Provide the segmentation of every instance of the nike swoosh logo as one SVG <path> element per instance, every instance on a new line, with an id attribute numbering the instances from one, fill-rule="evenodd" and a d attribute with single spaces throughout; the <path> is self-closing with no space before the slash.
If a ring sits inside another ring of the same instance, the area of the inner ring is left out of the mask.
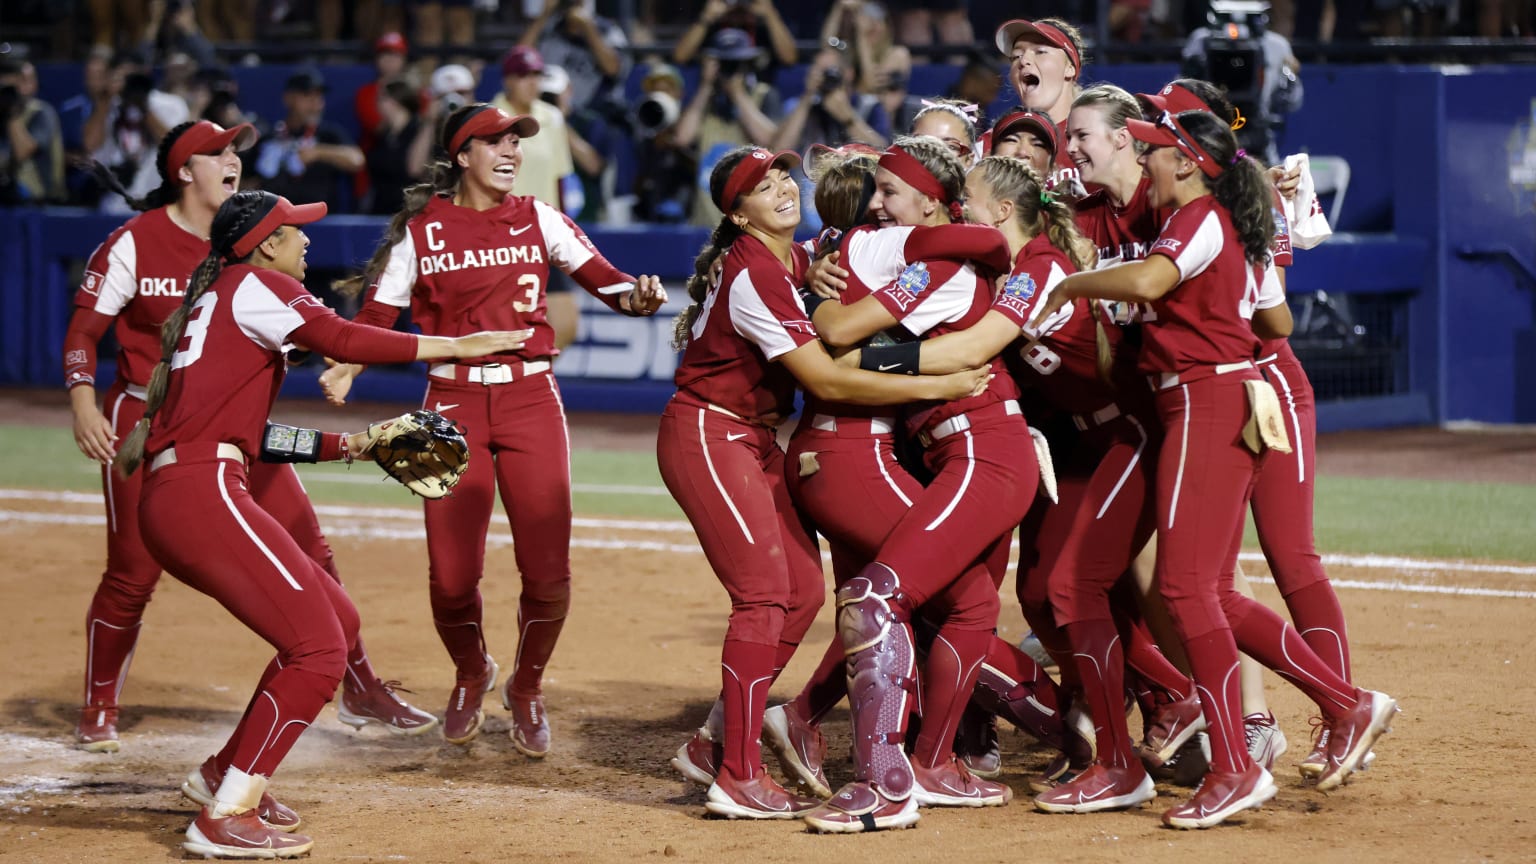
<path id="1" fill-rule="evenodd" d="M 452 403 L 446 404 L 439 402 L 436 405 L 434 410 L 441 413 L 451 409 L 459 407 L 460 403 Z"/>
<path id="2" fill-rule="evenodd" d="M 749 792 L 746 796 L 748 800 L 755 804 L 762 810 L 774 812 L 782 812 L 789 810 L 789 804 L 786 802 L 780 806 L 771 806 L 766 802 L 762 801 L 757 795 Z"/>
<path id="3" fill-rule="evenodd" d="M 897 368 L 902 364 L 897 363 L 895 364 L 880 364 L 877 369 L 882 372 Z"/>
<path id="4" fill-rule="evenodd" d="M 110 679 L 103 681 L 93 681 L 93 686 L 99 687 L 108 686 L 114 682 Z"/>
<path id="5" fill-rule="evenodd" d="M 512 236 L 518 236 L 531 228 L 532 224 L 526 225 L 520 228 L 509 228 L 509 234 Z"/>
<path id="6" fill-rule="evenodd" d="M 249 839 L 232 832 L 227 832 L 230 837 L 248 846 L 255 847 L 272 847 L 273 841 L 270 836 L 264 837 L 260 842 Z"/>
<path id="7" fill-rule="evenodd" d="M 734 441 L 739 440 L 747 436 L 747 433 L 727 433 L 726 437 L 728 441 Z"/>

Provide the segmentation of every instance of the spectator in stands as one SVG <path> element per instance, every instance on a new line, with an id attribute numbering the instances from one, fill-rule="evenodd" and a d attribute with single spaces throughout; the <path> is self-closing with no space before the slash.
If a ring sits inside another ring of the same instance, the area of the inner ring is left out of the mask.
<path id="1" fill-rule="evenodd" d="M 693 147 L 698 155 L 698 184 L 704 187 L 704 195 L 695 190 L 690 220 L 694 225 L 717 226 L 721 217 L 705 185 L 713 165 L 730 150 L 746 144 L 765 147 L 772 143 L 780 110 L 780 98 L 773 85 L 758 79 L 757 66 L 763 54 L 745 30 L 723 29 L 715 33 L 702 61 L 699 87 L 685 109 L 677 125 L 676 144 L 681 147 Z"/>
<path id="2" fill-rule="evenodd" d="M 908 129 L 920 105 L 908 95 L 908 82 L 911 76 L 912 58 L 906 46 L 895 43 L 888 12 L 882 4 L 873 0 L 837 0 L 823 23 L 822 36 L 825 44 L 836 37 L 853 47 L 854 67 L 858 73 L 856 88 L 858 92 L 878 97 L 891 120 L 892 128 Z"/>
<path id="3" fill-rule="evenodd" d="M 423 76 L 431 72 L 441 61 L 437 50 L 445 43 L 461 49 L 466 56 L 475 40 L 475 15 L 474 0 L 420 0 L 412 5 L 413 16 L 416 23 L 415 42 L 424 52 L 418 61 L 418 69 Z"/>
<path id="4" fill-rule="evenodd" d="M 615 21 L 595 15 L 593 0 L 544 0 L 542 10 L 523 33 L 519 44 L 537 49 L 547 65 L 561 68 L 568 78 L 570 99 L 575 106 L 620 114 L 623 102 L 622 87 L 630 68 L 627 52 L 629 41 Z"/>
<path id="5" fill-rule="evenodd" d="M 64 195 L 64 165 L 62 136 L 59 117 L 51 105 L 36 98 L 38 80 L 35 67 L 29 60 L 0 59 L 0 121 L 6 126 L 0 144 L 0 201 L 7 203 L 40 203 L 61 201 Z"/>
<path id="6" fill-rule="evenodd" d="M 424 165 L 411 162 L 411 150 L 421 135 L 423 125 L 419 118 L 420 98 L 419 92 L 406 81 L 390 80 L 378 93 L 376 111 L 381 120 L 375 128 L 373 146 L 366 155 L 369 181 L 364 211 L 375 214 L 392 214 L 402 208 L 405 187 L 418 183 L 424 172 Z"/>
<path id="7" fill-rule="evenodd" d="M 897 38 L 903 45 L 914 46 L 946 45 L 969 46 L 976 41 L 969 17 L 966 0 L 892 0 L 890 7 L 895 14 Z"/>
<path id="8" fill-rule="evenodd" d="M 562 180 L 562 202 L 565 214 L 584 225 L 605 220 L 608 203 L 612 196 L 617 165 L 616 151 L 619 134 L 605 119 L 601 112 L 590 106 L 577 106 L 572 98 L 573 86 L 563 67 L 548 63 L 540 80 L 540 98 L 558 108 L 564 117 L 574 171 Z"/>
<path id="9" fill-rule="evenodd" d="M 687 221 L 696 184 L 697 161 L 692 149 L 678 143 L 678 124 L 681 118 L 684 83 L 681 73 L 670 64 L 651 64 L 641 84 L 641 96 L 633 122 L 638 144 L 634 218 L 649 222 L 678 223 Z"/>
<path id="10" fill-rule="evenodd" d="M 220 43 L 234 42 L 247 45 L 255 41 L 255 24 L 257 16 L 257 0 L 196 0 L 197 14 L 202 31 L 211 42 Z"/>
<path id="11" fill-rule="evenodd" d="M 197 109 L 204 106 L 194 106 L 192 96 L 200 64 L 189 55 L 178 51 L 166 55 L 162 65 L 162 74 L 159 87 L 162 91 L 181 98 L 187 105 L 190 116 L 195 116 L 199 113 Z"/>
<path id="12" fill-rule="evenodd" d="M 690 63 L 700 55 L 701 48 L 715 44 L 715 39 L 722 30 L 741 30 L 749 34 L 753 45 L 769 45 L 767 69 L 758 70 L 768 79 L 778 66 L 792 66 L 800 60 L 794 36 L 771 0 L 706 0 L 702 12 L 679 39 L 674 49 L 673 61 L 679 65 Z"/>
<path id="13" fill-rule="evenodd" d="M 879 99 L 869 94 L 857 93 L 853 88 L 853 67 L 844 43 L 836 39 L 819 50 L 807 73 L 803 96 L 788 101 L 784 121 L 778 128 L 770 146 L 774 150 L 791 149 L 802 153 L 812 142 L 837 146 L 851 142 L 859 142 L 878 148 L 887 147 L 891 130 L 889 118 Z"/>
<path id="14" fill-rule="evenodd" d="M 263 189 L 283 196 L 297 204 L 323 202 L 334 212 L 346 212 L 343 201 L 350 199 L 350 190 L 343 190 L 342 181 L 365 168 L 365 156 L 343 129 L 324 120 L 326 84 L 319 71 L 308 69 L 294 73 L 285 83 L 283 94 L 286 116 L 248 152 L 253 176 Z"/>
<path id="15" fill-rule="evenodd" d="M 82 132 L 82 146 L 95 160 L 114 172 L 133 198 L 141 197 L 156 187 L 160 180 L 155 160 L 158 143 L 168 130 L 190 118 L 184 99 L 155 89 L 153 81 L 135 56 L 125 54 L 115 58 L 105 86 L 93 94 L 93 106 Z M 111 195 L 100 199 L 103 212 L 129 212 L 122 196 Z"/>
<path id="16" fill-rule="evenodd" d="M 87 4 L 93 35 L 93 48 L 105 49 L 109 54 L 125 48 L 136 48 L 144 37 L 149 20 L 149 0 L 88 0 Z"/>
<path id="17" fill-rule="evenodd" d="M 984 111 L 997 100 L 1002 88 L 1001 64 L 975 50 L 966 53 L 966 62 L 959 77 L 947 93 L 947 97 L 958 101 L 977 105 Z"/>
<path id="18" fill-rule="evenodd" d="M 560 110 L 539 98 L 540 81 L 547 65 L 536 49 L 523 45 L 515 45 L 502 58 L 503 91 L 492 100 L 493 105 L 511 114 L 532 116 L 539 124 L 538 134 L 521 141 L 523 159 L 514 184 L 514 194 L 531 196 L 562 211 L 561 179 L 574 171 L 566 126 Z"/>
<path id="19" fill-rule="evenodd" d="M 406 63 L 409 47 L 403 35 L 397 32 L 388 32 L 377 38 L 373 44 L 373 63 L 377 77 L 358 88 L 354 95 L 353 106 L 359 129 L 359 145 L 366 155 L 371 151 L 377 130 L 383 119 L 381 115 L 381 94 L 385 85 L 401 78 L 406 70 Z"/>
<path id="20" fill-rule="evenodd" d="M 104 100 L 110 101 L 112 51 L 101 46 L 93 46 L 81 67 L 83 90 L 64 101 L 59 107 L 62 139 L 66 158 L 66 178 L 67 196 L 71 203 L 89 205 L 94 204 L 100 191 L 89 170 L 77 166 L 91 155 L 84 142 L 84 131 L 97 103 Z"/>
<path id="21" fill-rule="evenodd" d="M 177 61 L 184 64 L 190 61 L 191 68 L 183 73 L 188 82 L 199 66 L 215 65 L 218 61 L 213 44 L 205 37 L 198 24 L 196 13 L 192 0 L 156 0 L 149 4 L 150 14 L 145 35 L 145 42 L 139 53 L 146 58 L 172 58 L 182 54 L 186 59 Z M 165 88 L 168 92 L 176 92 L 168 79 Z M 172 60 L 168 59 L 164 62 L 169 65 Z M 172 74 L 168 68 L 167 79 Z"/>

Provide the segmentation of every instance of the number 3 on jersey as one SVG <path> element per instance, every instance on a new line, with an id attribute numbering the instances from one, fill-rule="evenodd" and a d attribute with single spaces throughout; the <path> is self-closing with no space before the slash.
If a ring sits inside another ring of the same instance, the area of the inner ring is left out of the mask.
<path id="1" fill-rule="evenodd" d="M 183 338 L 171 360 L 171 369 L 175 370 L 191 365 L 201 357 L 218 298 L 218 294 L 205 294 L 195 305 L 189 314 Z"/>
<path id="2" fill-rule="evenodd" d="M 532 312 L 538 307 L 538 296 L 540 289 L 540 277 L 535 274 L 524 274 L 518 278 L 517 285 L 520 290 L 526 289 L 525 300 L 514 300 L 512 306 L 517 312 L 525 314 Z"/>

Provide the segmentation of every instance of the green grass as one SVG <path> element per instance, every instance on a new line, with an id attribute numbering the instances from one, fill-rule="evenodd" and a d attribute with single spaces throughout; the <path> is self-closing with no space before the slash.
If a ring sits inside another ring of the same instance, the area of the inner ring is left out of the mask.
<path id="1" fill-rule="evenodd" d="M 1536 512 L 1536 486 L 1425 481 L 1403 478 L 1322 477 L 1318 480 L 1315 524 L 1319 548 L 1327 552 L 1536 562 L 1536 538 L 1531 529 L 1531 514 Z M 573 456 L 574 505 L 579 515 L 674 519 L 683 517 L 664 489 L 650 452 L 576 451 Z M 91 492 L 100 489 L 98 472 L 79 454 L 67 429 L 0 425 L 0 451 L 10 455 L 2 486 Z M 300 467 L 308 491 L 317 503 L 414 507 L 417 500 L 371 465 L 360 463 L 348 468 L 340 463 Z M 655 494 L 582 490 L 592 486 L 641 487 Z M 1250 524 L 1247 547 L 1258 548 Z"/>

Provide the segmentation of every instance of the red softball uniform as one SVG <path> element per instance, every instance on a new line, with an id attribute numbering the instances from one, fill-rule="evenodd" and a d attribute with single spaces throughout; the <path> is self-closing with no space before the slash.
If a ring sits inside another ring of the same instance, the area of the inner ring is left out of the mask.
<path id="1" fill-rule="evenodd" d="M 722 655 L 723 746 L 722 769 L 738 778 L 753 777 L 759 769 L 758 741 L 768 687 L 792 655 L 823 602 L 824 589 L 821 560 L 814 539 L 794 509 L 784 479 L 784 458 L 773 429 L 793 408 L 794 378 L 775 360 L 818 338 L 797 292 L 810 262 L 802 247 L 794 247 L 791 271 L 754 236 L 739 237 L 724 255 L 720 281 L 709 288 L 675 375 L 678 389 L 662 415 L 657 442 L 658 467 L 667 486 L 692 525 L 713 570 L 730 597 L 731 609 Z"/>
<path id="2" fill-rule="evenodd" d="M 1076 203 L 1074 207 L 1078 225 L 1083 234 L 1095 243 L 1098 250 L 1098 267 L 1144 259 L 1168 214 L 1151 207 L 1148 197 L 1150 179 L 1144 176 L 1124 207 L 1116 206 L 1107 191 L 1100 187 Z"/>
<path id="3" fill-rule="evenodd" d="M 517 698 L 539 696 L 543 671 L 553 651 L 569 608 L 571 507 L 569 442 L 563 404 L 548 362 L 557 353 L 545 303 L 552 268 L 558 268 L 614 310 L 635 279 L 612 266 L 577 226 L 557 210 L 528 196 L 507 196 L 498 206 L 482 212 L 436 196 L 406 224 L 405 236 L 392 247 L 387 264 L 356 320 L 391 328 L 404 307 L 424 334 L 453 337 L 485 330 L 533 329 L 534 333 L 521 349 L 501 355 L 432 365 L 423 405 L 463 424 L 471 450 L 468 470 L 450 497 L 423 503 L 430 567 L 430 595 L 436 627 L 462 682 L 484 681 L 487 659 L 479 581 L 484 576 L 485 540 L 499 487 L 513 533 L 516 563 L 523 579 L 519 607 L 519 649 L 510 687 Z"/>
<path id="4" fill-rule="evenodd" d="M 216 600 L 277 650 L 278 655 L 226 749 L 231 764 L 249 773 L 270 776 L 304 729 L 334 693 L 346 667 L 347 650 L 357 639 L 357 613 L 342 589 L 250 494 L 245 469 L 259 450 L 260 437 L 285 372 L 285 351 L 294 344 L 357 362 L 399 362 L 415 356 L 416 338 L 347 325 L 289 276 L 245 265 L 228 266 L 192 307 L 181 342 L 172 358 L 167 395 L 152 423 L 145 454 L 148 472 L 138 510 L 145 545 L 169 573 Z"/>

